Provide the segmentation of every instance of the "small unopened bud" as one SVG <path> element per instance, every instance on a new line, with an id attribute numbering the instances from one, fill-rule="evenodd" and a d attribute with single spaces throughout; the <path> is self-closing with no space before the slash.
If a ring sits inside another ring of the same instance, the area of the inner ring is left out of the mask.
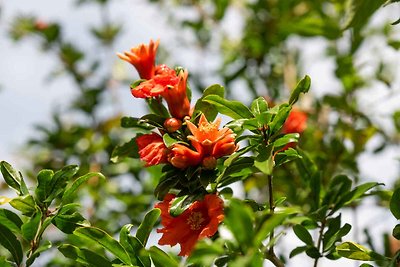
<path id="1" fill-rule="evenodd" d="M 209 169 L 210 170 L 215 168 L 217 164 L 217 159 L 215 157 L 211 156 L 207 157 L 205 157 L 202 162 L 202 164 L 205 169 Z"/>
<path id="2" fill-rule="evenodd" d="M 167 131 L 167 132 L 171 133 L 176 131 L 179 130 L 182 125 L 182 122 L 179 120 L 175 118 L 169 118 L 164 121 L 164 127 Z"/>
<path id="3" fill-rule="evenodd" d="M 41 20 L 37 20 L 35 23 L 35 29 L 39 30 L 40 31 L 47 29 L 50 26 L 47 23 Z"/>

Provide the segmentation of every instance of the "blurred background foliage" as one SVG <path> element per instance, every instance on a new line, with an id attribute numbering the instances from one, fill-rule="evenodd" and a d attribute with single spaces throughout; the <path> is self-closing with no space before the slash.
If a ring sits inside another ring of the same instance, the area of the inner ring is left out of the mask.
<path id="1" fill-rule="evenodd" d="M 297 109 L 306 112 L 308 117 L 306 130 L 302 133 L 298 147 L 303 160 L 281 166 L 275 172 L 276 198 L 285 197 L 287 205 L 297 205 L 306 213 L 313 209 L 309 199 L 313 190 L 310 175 L 320 183 L 320 191 L 327 191 L 331 184 L 331 178 L 338 174 L 347 174 L 356 185 L 368 178 L 360 176 L 360 156 L 367 152 L 378 155 L 388 148 L 399 149 L 400 129 L 400 105 L 388 105 L 400 94 L 399 63 L 386 56 L 392 54 L 399 58 L 400 38 L 397 17 L 386 17 L 386 10 L 399 7 L 397 1 L 375 0 L 250 0 L 246 1 L 222 0 L 152 0 L 147 3 L 160 9 L 160 16 L 167 16 L 172 30 L 177 32 L 179 49 L 206 54 L 213 61 L 207 65 L 186 61 L 184 57 L 171 59 L 164 50 L 160 56 L 189 69 L 192 89 L 199 94 L 211 83 L 220 83 L 225 87 L 229 98 L 252 99 L 262 95 L 272 105 L 285 101 L 296 84 L 308 69 L 307 50 L 320 51 L 321 56 L 333 63 L 333 67 L 319 77 L 311 77 L 314 83 L 323 78 L 332 81 L 332 88 L 325 88 L 323 93 L 312 92 L 297 103 Z M 103 67 L 111 61 L 107 57 L 115 53 L 115 43 L 129 25 L 112 21 L 108 15 L 112 0 L 76 0 L 76 10 L 85 6 L 97 6 L 101 25 L 87 29 L 87 34 L 98 44 L 92 51 L 84 52 L 74 40 L 65 36 L 62 23 L 28 15 L 18 15 L 9 27 L 9 37 L 16 42 L 29 42 L 56 58 L 58 67 L 49 75 L 54 79 L 62 75 L 70 77 L 74 83 L 75 97 L 66 110 L 60 110 L 52 114 L 52 125 L 38 125 L 35 136 L 24 145 L 24 155 L 30 164 L 26 171 L 33 180 L 40 169 L 59 169 L 66 165 L 75 164 L 81 166 L 77 175 L 100 171 L 108 180 L 91 179 L 77 197 L 83 205 L 84 214 L 91 224 L 116 234 L 124 224 L 130 223 L 137 226 L 154 202 L 153 191 L 162 171 L 157 166 L 145 169 L 139 160 L 130 158 L 114 163 L 110 162 L 113 148 L 132 138 L 132 130 L 120 127 L 120 120 L 123 115 L 115 92 L 124 87 L 126 98 L 131 98 L 128 88 L 134 74 L 133 67 L 127 75 L 119 73 L 120 65 Z M 259 203 L 266 203 L 268 198 L 266 177 L 256 174 L 237 184 L 241 193 Z M 374 205 L 388 207 L 390 195 L 389 191 L 398 186 L 398 179 L 375 191 Z M 76 266 L 76 264 L 56 256 L 44 264 L 51 266 Z M 51 237 L 54 244 L 63 244 L 70 235 L 57 235 Z M 112 101 L 113 116 L 104 116 L 101 110 Z M 369 229 L 365 229 L 365 235 L 358 237 L 372 244 L 383 240 L 370 240 Z M 381 252 L 389 257 L 391 250 L 387 238 Z M 63 120 L 63 114 L 72 114 L 73 119 Z M 72 244 L 79 244 L 79 240 L 67 240 Z M 126 49 L 137 43 L 125 43 Z M 0 183 L 2 190 L 6 190 L 6 185 Z M 351 208 L 354 212 L 358 209 L 355 204 Z M 376 53 L 377 49 L 388 53 Z"/>

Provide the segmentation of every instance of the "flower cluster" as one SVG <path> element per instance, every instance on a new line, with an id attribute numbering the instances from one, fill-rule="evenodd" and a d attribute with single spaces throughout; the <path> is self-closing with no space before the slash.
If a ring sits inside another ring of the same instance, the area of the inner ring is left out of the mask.
<path id="1" fill-rule="evenodd" d="M 233 131 L 226 127 L 220 128 L 221 118 L 217 119 L 213 122 L 209 122 L 204 114 L 192 117 L 193 110 L 190 105 L 187 82 L 188 78 L 188 71 L 180 69 L 174 70 L 165 65 L 155 65 L 155 59 L 159 42 L 150 41 L 148 45 L 142 44 L 118 55 L 122 59 L 132 64 L 138 72 L 141 79 L 131 85 L 131 92 L 134 97 L 146 99 L 160 103 L 164 100 L 168 105 L 169 118 L 163 114 L 156 114 L 162 117 L 163 123 L 157 125 L 159 133 L 154 132 L 147 134 L 139 135 L 136 139 L 140 159 L 145 162 L 145 167 L 161 164 L 168 164 L 177 170 L 180 174 L 185 172 L 188 168 L 210 170 L 216 169 L 217 159 L 231 154 L 238 149 Z M 214 193 L 208 194 L 204 186 L 196 195 L 203 199 L 194 202 L 182 213 L 174 218 L 170 214 L 170 207 L 176 195 L 166 194 L 163 201 L 155 206 L 161 209 L 161 224 L 165 227 L 157 231 L 163 235 L 158 244 L 174 246 L 179 243 L 181 247 L 180 255 L 185 256 L 189 255 L 198 239 L 213 236 L 217 230 L 224 217 L 223 212 L 223 201 Z M 164 141 L 163 135 L 170 135 L 178 141 L 168 145 Z M 179 175 L 176 179 L 181 179 Z"/>

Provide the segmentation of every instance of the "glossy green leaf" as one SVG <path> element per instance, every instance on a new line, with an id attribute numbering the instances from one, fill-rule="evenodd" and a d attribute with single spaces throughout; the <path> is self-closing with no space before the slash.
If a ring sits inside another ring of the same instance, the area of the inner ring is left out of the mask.
<path id="1" fill-rule="evenodd" d="M 181 144 L 185 144 L 187 143 L 178 140 L 171 136 L 171 135 L 167 133 L 163 135 L 163 141 L 165 145 L 167 148 L 171 148 L 174 144 L 181 143 Z"/>
<path id="2" fill-rule="evenodd" d="M 293 226 L 293 230 L 297 237 L 307 245 L 312 246 L 313 246 L 313 242 L 311 234 L 308 231 L 305 227 L 299 224 Z"/>
<path id="3" fill-rule="evenodd" d="M 385 257 L 366 248 L 356 243 L 352 242 L 344 242 L 336 247 L 336 251 L 338 252 L 340 256 L 351 259 L 355 260 L 370 261 L 379 260 L 383 260 L 387 259 Z"/>
<path id="4" fill-rule="evenodd" d="M 238 245 L 245 249 L 249 248 L 252 244 L 254 239 L 254 228 L 253 224 L 254 220 L 254 216 L 252 211 L 249 207 L 245 205 L 239 200 L 235 199 L 231 199 L 229 203 L 228 209 L 226 210 L 226 214 L 224 222 L 226 226 L 230 229 L 237 242 Z"/>
<path id="5" fill-rule="evenodd" d="M 106 267 L 112 267 L 113 265 L 108 259 L 89 250 L 83 248 L 79 248 L 72 245 L 66 244 L 64 244 L 60 246 L 59 245 L 58 249 L 65 257 L 73 260 L 84 265 L 93 267 L 97 266 Z"/>
<path id="6" fill-rule="evenodd" d="M 297 247 L 290 252 L 289 258 L 291 258 L 304 252 L 307 250 L 308 246 L 299 246 L 301 247 Z"/>
<path id="7" fill-rule="evenodd" d="M 1 224 L 6 227 L 13 232 L 13 233 L 18 234 L 21 232 L 21 227 L 23 223 L 21 219 L 20 219 L 18 215 L 11 211 L 6 209 L 0 209 L 0 224 Z"/>
<path id="8" fill-rule="evenodd" d="M 394 228 L 392 232 L 392 236 L 396 238 L 398 240 L 400 240 L 400 224 L 397 224 Z"/>
<path id="9" fill-rule="evenodd" d="M 151 248 L 150 246 L 149 252 L 152 260 L 155 267 L 166 267 L 164 266 L 173 267 L 177 267 L 179 266 L 179 262 L 178 262 L 156 246 L 152 246 Z"/>
<path id="10" fill-rule="evenodd" d="M 118 258 L 124 263 L 129 265 L 131 262 L 130 257 L 118 241 L 117 241 L 104 231 L 98 228 L 92 227 L 82 227 L 76 229 L 73 234 L 80 237 L 89 239 L 95 242 L 114 255 Z"/>
<path id="11" fill-rule="evenodd" d="M 147 98 L 146 100 L 148 104 L 148 106 L 153 113 L 160 116 L 164 118 L 168 118 L 169 117 L 169 113 L 165 106 L 162 103 L 160 99 L 152 98 Z"/>
<path id="12" fill-rule="evenodd" d="M 120 231 L 119 240 L 120 243 L 130 257 L 132 264 L 137 265 L 138 263 L 138 256 L 141 248 L 143 250 L 143 246 L 138 239 L 130 235 L 131 228 L 135 225 L 129 224 L 127 224 L 122 227 Z"/>
<path id="13" fill-rule="evenodd" d="M 194 109 L 193 116 L 197 116 L 200 112 L 204 114 L 206 117 L 208 121 L 213 121 L 217 115 L 218 111 L 215 106 L 205 101 L 204 100 L 205 97 L 209 95 L 216 95 L 222 97 L 224 97 L 224 91 L 225 91 L 224 87 L 218 84 L 214 84 L 205 89 L 202 96 L 197 101 Z"/>
<path id="14" fill-rule="evenodd" d="M 84 226 L 88 226 L 90 225 L 88 221 L 78 212 L 74 210 L 75 209 L 69 206 L 63 206 L 58 212 L 52 219 L 52 223 L 59 229 L 63 232 L 67 234 L 72 234 L 76 228 Z"/>
<path id="15" fill-rule="evenodd" d="M 128 157 L 135 158 L 139 158 L 138 150 L 138 146 L 136 140 L 136 138 L 141 135 L 137 135 L 137 136 L 133 138 L 128 142 L 120 146 L 116 146 L 113 151 L 110 159 L 112 163 L 116 163 L 122 160 L 123 158 Z"/>
<path id="16" fill-rule="evenodd" d="M 42 214 L 41 211 L 37 211 L 35 215 L 34 215 L 27 221 L 23 224 L 21 228 L 22 235 L 26 241 L 32 241 L 39 230 L 40 224 L 42 218 Z"/>
<path id="17" fill-rule="evenodd" d="M 264 97 L 259 97 L 253 101 L 251 105 L 251 109 L 252 113 L 256 116 L 263 113 L 264 112 L 268 110 L 268 104 Z"/>
<path id="18" fill-rule="evenodd" d="M 145 130 L 151 130 L 155 128 L 154 126 L 147 123 L 142 119 L 131 117 L 122 117 L 121 120 L 121 127 L 126 128 L 137 128 Z"/>
<path id="19" fill-rule="evenodd" d="M 301 136 L 297 133 L 289 133 L 291 134 L 286 134 L 283 136 L 279 138 L 274 141 L 274 147 L 276 148 L 281 147 L 293 142 L 298 142 L 298 138 Z"/>
<path id="20" fill-rule="evenodd" d="M 77 178 L 72 184 L 72 185 L 67 188 L 64 193 L 62 197 L 62 202 L 65 203 L 71 201 L 74 193 L 80 186 L 81 185 L 86 182 L 91 178 L 93 177 L 97 177 L 105 180 L 106 179 L 104 175 L 98 172 L 91 172 Z"/>
<path id="21" fill-rule="evenodd" d="M 250 110 L 244 105 L 241 102 L 237 101 L 233 101 L 227 100 L 217 95 L 209 95 L 204 98 L 204 101 L 213 104 L 217 109 L 220 113 L 228 116 L 234 119 L 240 119 L 244 118 L 245 119 L 254 117 Z"/>
<path id="22" fill-rule="evenodd" d="M 188 195 L 184 195 L 184 196 L 177 197 L 172 201 L 171 206 L 169 210 L 170 214 L 171 215 L 175 217 L 178 216 L 186 210 L 191 204 L 191 199 Z"/>
<path id="23" fill-rule="evenodd" d="M 146 213 L 146 214 L 142 222 L 139 226 L 137 230 L 136 235 L 137 239 L 144 245 L 142 246 L 146 246 L 148 238 L 149 238 L 151 232 L 161 213 L 160 209 L 155 208 Z"/>
<path id="24" fill-rule="evenodd" d="M 254 164 L 255 167 L 266 175 L 271 175 L 273 170 L 274 165 L 274 161 L 272 155 L 274 147 L 273 144 L 271 144 L 267 146 L 263 145 L 258 146 L 257 150 L 258 154 L 255 159 Z"/>
<path id="25" fill-rule="evenodd" d="M 37 178 L 38 183 L 35 190 L 35 194 L 38 201 L 40 202 L 44 202 L 47 198 L 49 194 L 51 191 L 50 187 L 49 187 L 54 174 L 55 173 L 51 170 L 42 170 L 38 173 Z"/>
<path id="26" fill-rule="evenodd" d="M 311 81 L 310 77 L 306 75 L 303 79 L 299 81 L 295 89 L 293 90 L 289 99 L 289 104 L 292 105 L 296 103 L 301 93 L 307 93 L 309 90 L 311 85 Z"/>
<path id="27" fill-rule="evenodd" d="M 8 228 L 1 224 L 0 225 L 0 244 L 10 252 L 15 262 L 19 266 L 22 261 L 23 257 L 23 253 L 22 249 L 21 244 L 13 233 Z"/>
<path id="28" fill-rule="evenodd" d="M 393 193 L 390 202 L 390 210 L 396 219 L 400 219 L 400 188 L 397 188 Z"/>
<path id="29" fill-rule="evenodd" d="M 44 202 L 51 203 L 54 198 L 55 198 L 64 192 L 67 184 L 78 171 L 79 167 L 75 165 L 69 165 L 71 166 L 66 166 L 62 168 L 62 169 L 55 172 L 48 186 L 48 190 L 49 190 L 48 196 L 44 201 Z"/>
<path id="30" fill-rule="evenodd" d="M 282 127 L 283 127 L 284 123 L 289 115 L 292 108 L 292 106 L 285 104 L 283 104 L 279 106 L 278 112 L 275 116 L 269 124 L 268 122 L 268 124 L 270 135 L 274 135 L 278 133 Z"/>
<path id="31" fill-rule="evenodd" d="M 5 161 L 1 161 L 0 164 L 0 170 L 6 183 L 12 188 L 16 190 L 19 194 L 20 195 L 25 195 L 29 194 L 29 193 L 28 189 L 20 172 L 16 171 L 10 164 Z"/>
<path id="32" fill-rule="evenodd" d="M 27 196 L 22 196 L 12 199 L 9 203 L 11 206 L 18 210 L 22 212 L 23 215 L 31 216 L 36 212 L 37 208 L 37 207 L 33 198 L 31 195 L 25 195 Z"/>

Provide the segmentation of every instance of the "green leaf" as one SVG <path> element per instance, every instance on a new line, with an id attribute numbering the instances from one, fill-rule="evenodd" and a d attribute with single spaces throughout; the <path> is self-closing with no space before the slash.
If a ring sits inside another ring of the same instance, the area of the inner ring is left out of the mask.
<path id="1" fill-rule="evenodd" d="M 397 224 L 394 228 L 392 232 L 392 236 L 396 238 L 398 240 L 400 240 L 400 224 Z"/>
<path id="2" fill-rule="evenodd" d="M 21 173 L 16 171 L 10 164 L 5 161 L 1 161 L 0 164 L 0 170 L 6 183 L 12 188 L 16 190 L 20 195 L 25 195 L 29 194 L 29 192 L 21 174 Z"/>
<path id="3" fill-rule="evenodd" d="M 206 239 L 201 241 L 200 241 L 196 244 L 195 248 L 191 253 L 188 259 L 188 262 L 193 264 L 197 264 L 197 266 L 215 266 L 213 263 L 217 257 L 224 254 L 224 241 L 220 239 L 213 242 L 209 242 L 211 241 Z"/>
<path id="4" fill-rule="evenodd" d="M 13 267 L 9 261 L 7 261 L 6 257 L 0 256 L 0 266 L 5 267 Z"/>
<path id="5" fill-rule="evenodd" d="M 37 178 L 38 184 L 36 190 L 35 188 L 35 193 L 36 197 L 39 202 L 44 202 L 47 198 L 49 193 L 51 192 L 49 186 L 54 174 L 55 173 L 51 170 L 42 170 L 38 173 Z"/>
<path id="6" fill-rule="evenodd" d="M 347 13 L 347 19 L 343 29 L 347 29 L 351 27 L 355 29 L 356 31 L 360 31 L 364 26 L 366 26 L 368 21 L 378 8 L 379 8 L 384 4 L 386 0 L 349 0 L 348 8 Z"/>
<path id="7" fill-rule="evenodd" d="M 309 91 L 311 84 L 311 80 L 309 76 L 307 74 L 303 79 L 299 81 L 295 89 L 293 90 L 289 99 L 289 104 L 292 105 L 296 103 L 301 93 L 306 93 Z"/>
<path id="8" fill-rule="evenodd" d="M 292 106 L 285 104 L 281 104 L 279 107 L 278 112 L 275 116 L 269 124 L 268 122 L 268 124 L 270 135 L 274 135 L 279 132 L 279 130 L 283 127 L 284 123 L 289 115 L 290 112 L 292 108 Z"/>
<path id="9" fill-rule="evenodd" d="M 230 101 L 223 98 L 217 95 L 209 95 L 204 98 L 204 102 L 205 101 L 214 105 L 220 113 L 228 116 L 234 119 L 240 119 L 244 118 L 245 119 L 254 117 L 250 110 L 244 105 L 241 102 L 237 101 Z"/>
<path id="10" fill-rule="evenodd" d="M 76 229 L 73 233 L 74 235 L 92 240 L 100 245 L 105 249 L 116 256 L 118 258 L 124 263 L 130 265 L 131 261 L 129 256 L 119 242 L 114 239 L 108 234 L 104 231 L 98 228 L 92 227 L 82 227 Z"/>
<path id="11" fill-rule="evenodd" d="M 48 190 L 49 190 L 48 196 L 44 201 L 44 202 L 51 203 L 54 198 L 55 198 L 64 192 L 68 181 L 78 172 L 79 168 L 78 166 L 74 165 L 69 165 L 71 166 L 66 166 L 54 173 L 54 174 L 48 186 Z"/>
<path id="12" fill-rule="evenodd" d="M 393 193 L 390 202 L 390 210 L 396 219 L 400 219 L 400 188 L 397 188 Z"/>
<path id="13" fill-rule="evenodd" d="M 160 99 L 152 98 L 147 98 L 146 100 L 151 111 L 155 114 L 160 116 L 164 118 L 166 118 L 170 117 L 169 113 L 165 106 L 162 103 Z"/>
<path id="14" fill-rule="evenodd" d="M 299 246 L 301 247 L 297 247 L 290 252 L 289 258 L 291 258 L 306 251 L 308 248 L 308 246 Z"/>
<path id="15" fill-rule="evenodd" d="M 300 137 L 299 133 L 289 133 L 291 134 L 286 134 L 279 138 L 274 141 L 274 146 L 275 148 L 282 147 L 290 143 L 294 142 L 298 142 L 298 138 Z"/>
<path id="16" fill-rule="evenodd" d="M 140 136 L 141 135 L 137 135 L 137 136 L 133 138 L 128 142 L 120 146 L 116 146 L 113 151 L 110 159 L 112 163 L 116 163 L 120 162 L 123 158 L 128 157 L 135 158 L 139 158 L 138 150 L 138 146 L 136 141 L 136 138 Z"/>
<path id="17" fill-rule="evenodd" d="M 237 244 L 246 250 L 248 248 L 252 245 L 254 237 L 254 226 L 253 228 L 254 216 L 252 210 L 246 205 L 242 202 L 236 199 L 231 199 L 228 208 L 226 212 L 226 216 L 224 222 L 226 226 L 230 229 L 237 242 Z"/>
<path id="18" fill-rule="evenodd" d="M 52 247 L 52 243 L 48 240 L 45 240 L 42 245 L 39 246 L 31 256 L 27 259 L 26 264 L 27 267 L 32 265 L 36 258 L 40 256 L 41 253 L 51 248 Z"/>
<path id="19" fill-rule="evenodd" d="M 6 209 L 0 209 L 0 224 L 1 224 L 6 227 L 14 233 L 18 234 L 21 233 L 21 227 L 23 223 L 19 216 L 11 211 Z"/>
<path id="20" fill-rule="evenodd" d="M 266 175 L 271 175 L 273 171 L 274 163 L 274 161 L 272 155 L 274 147 L 273 144 L 266 146 L 264 144 L 260 144 L 257 149 L 258 153 L 257 157 L 256 157 L 254 162 L 254 166 Z"/>
<path id="21" fill-rule="evenodd" d="M 62 203 L 66 203 L 67 202 L 72 201 L 73 194 L 75 193 L 75 192 L 79 187 L 81 185 L 93 177 L 98 177 L 105 180 L 106 179 L 104 175 L 98 172 L 91 172 L 79 177 L 73 182 L 71 186 L 66 189 L 62 197 Z"/>
<path id="22" fill-rule="evenodd" d="M 356 260 L 368 261 L 381 260 L 386 260 L 386 257 L 383 256 L 370 250 L 356 243 L 352 242 L 344 242 L 336 247 L 336 250 L 340 256 L 351 259 Z"/>
<path id="23" fill-rule="evenodd" d="M 180 265 L 179 264 L 176 260 L 171 257 L 166 253 L 157 247 L 156 246 L 152 246 L 149 250 L 150 255 L 155 267 L 166 267 L 164 266 L 173 267 L 177 267 Z"/>
<path id="24" fill-rule="evenodd" d="M 20 265 L 22 261 L 23 257 L 23 253 L 22 249 L 21 244 L 17 239 L 15 235 L 11 232 L 11 230 L 4 226 L 5 225 L 0 224 L 0 244 L 4 247 L 10 252 L 13 257 L 14 260 L 17 265 Z"/>
<path id="25" fill-rule="evenodd" d="M 294 232 L 298 238 L 306 244 L 306 245 L 313 246 L 313 242 L 311 234 L 308 231 L 305 227 L 299 224 L 295 225 L 293 227 Z"/>
<path id="26" fill-rule="evenodd" d="M 137 128 L 145 130 L 151 130 L 155 128 L 154 126 L 147 123 L 142 119 L 131 117 L 122 117 L 121 120 L 121 127 L 126 128 Z"/>
<path id="27" fill-rule="evenodd" d="M 83 248 L 79 248 L 72 245 L 66 244 L 64 244 L 60 246 L 59 245 L 58 249 L 65 257 L 73 260 L 84 265 L 92 266 L 93 267 L 97 266 L 106 267 L 112 267 L 113 265 L 110 261 L 102 256 L 95 253 L 89 250 Z"/>
<path id="28" fill-rule="evenodd" d="M 142 222 L 139 226 L 136 233 L 136 238 L 144 245 L 142 246 L 146 246 L 147 242 L 148 239 L 151 232 L 161 213 L 161 210 L 156 208 L 146 213 L 146 214 Z"/>
<path id="29" fill-rule="evenodd" d="M 268 110 L 268 104 L 264 97 L 259 97 L 253 101 L 251 105 L 251 110 L 254 115 L 255 116 L 259 115 Z"/>
<path id="30" fill-rule="evenodd" d="M 32 241 L 39 230 L 42 214 L 40 210 L 36 212 L 36 214 L 31 217 L 28 221 L 23 224 L 21 228 L 22 235 L 26 241 Z"/>
<path id="31" fill-rule="evenodd" d="M 18 210 L 22 212 L 22 214 L 27 216 L 31 216 L 36 212 L 37 208 L 37 207 L 33 198 L 31 195 L 25 195 L 27 196 L 22 196 L 12 199 L 9 203 L 11 206 Z"/>
<path id="32" fill-rule="evenodd" d="M 79 213 L 75 211 L 74 212 L 75 205 L 69 206 L 71 205 L 64 205 L 58 212 L 55 217 L 52 218 L 52 223 L 59 229 L 63 232 L 67 234 L 72 234 L 76 228 L 84 226 L 88 226 L 90 225 L 88 221 Z"/>
<path id="33" fill-rule="evenodd" d="M 128 225 L 125 225 L 121 228 L 119 237 L 119 241 L 122 246 L 126 251 L 130 257 L 132 264 L 137 265 L 138 263 L 138 256 L 141 248 L 142 249 L 144 248 L 143 247 L 139 240 L 138 240 L 130 235 L 131 228 L 135 225 L 130 224 L 126 224 Z"/>
<path id="34" fill-rule="evenodd" d="M 177 140 L 178 139 L 173 138 L 170 134 L 167 133 L 163 135 L 163 141 L 165 145 L 167 148 L 171 148 L 173 145 L 177 143 L 186 144 L 185 142 Z"/>
<path id="35" fill-rule="evenodd" d="M 216 117 L 218 113 L 218 111 L 215 106 L 205 101 L 204 100 L 205 97 L 209 95 L 216 95 L 222 97 L 224 97 L 224 91 L 225 91 L 224 87 L 218 84 L 214 84 L 205 89 L 200 99 L 198 99 L 195 105 L 194 111 L 193 113 L 193 117 L 196 117 L 200 112 L 204 114 L 206 117 L 208 121 L 213 121 Z"/>

